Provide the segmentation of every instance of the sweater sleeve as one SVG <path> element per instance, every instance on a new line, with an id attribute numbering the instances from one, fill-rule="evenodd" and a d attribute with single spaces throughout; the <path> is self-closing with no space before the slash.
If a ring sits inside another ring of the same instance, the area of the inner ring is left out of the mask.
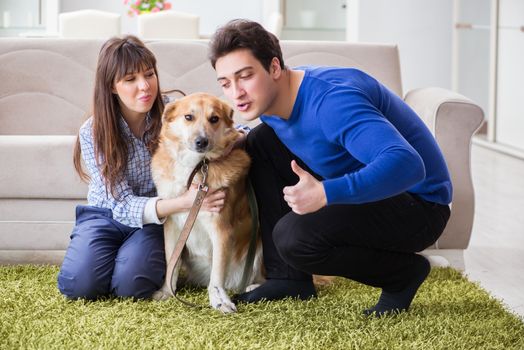
<path id="1" fill-rule="evenodd" d="M 360 168 L 337 177 L 324 180 L 323 183 L 327 198 L 328 204 L 356 203 L 362 203 L 380 200 L 403 192 L 425 178 L 425 170 L 422 158 L 380 111 L 377 105 L 377 96 L 371 96 L 362 90 L 356 90 L 349 93 L 343 90 L 334 93 L 323 102 L 325 106 L 321 115 L 321 127 L 327 139 L 345 148 L 347 152 L 362 164 Z M 371 86 L 372 90 L 376 87 Z"/>
<path id="2" fill-rule="evenodd" d="M 89 201 L 92 206 L 102 202 L 112 210 L 113 218 L 118 221 L 132 227 L 141 227 L 144 225 L 143 218 L 146 204 L 150 198 L 146 197 L 136 196 L 125 178 L 115 184 L 114 192 L 115 196 L 106 187 L 106 183 L 97 165 L 94 153 L 94 146 L 92 134 L 92 128 L 90 123 L 86 123 L 80 130 L 79 135 L 83 161 L 90 175 L 90 192 Z M 97 203 L 91 203 L 93 200 Z"/>

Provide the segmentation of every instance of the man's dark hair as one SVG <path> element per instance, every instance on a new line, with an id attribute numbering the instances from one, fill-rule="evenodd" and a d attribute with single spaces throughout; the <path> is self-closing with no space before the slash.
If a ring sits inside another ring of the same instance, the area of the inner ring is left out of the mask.
<path id="1" fill-rule="evenodd" d="M 242 19 L 234 19 L 218 29 L 215 33 L 210 42 L 210 49 L 209 58 L 214 69 L 218 59 L 238 49 L 249 49 L 253 55 L 262 65 L 268 72 L 272 59 L 275 57 L 279 59 L 281 68 L 285 70 L 285 67 L 278 38 L 273 34 L 265 30 L 259 23 Z"/>

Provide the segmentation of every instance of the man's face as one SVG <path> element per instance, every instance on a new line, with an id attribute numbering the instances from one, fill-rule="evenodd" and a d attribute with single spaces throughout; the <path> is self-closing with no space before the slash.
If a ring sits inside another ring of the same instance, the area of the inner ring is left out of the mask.
<path id="1" fill-rule="evenodd" d="M 250 121 L 256 119 L 262 114 L 266 113 L 271 107 L 277 94 L 277 87 L 276 80 L 280 74 L 281 70 L 275 67 L 273 61 L 269 72 L 265 70 L 261 63 L 256 59 L 248 49 L 238 49 L 221 57 L 216 61 L 215 68 L 217 75 L 217 79 L 221 86 L 226 97 L 233 102 L 234 106 L 240 113 L 243 119 Z M 274 59 L 277 63 L 278 67 L 278 60 Z"/>

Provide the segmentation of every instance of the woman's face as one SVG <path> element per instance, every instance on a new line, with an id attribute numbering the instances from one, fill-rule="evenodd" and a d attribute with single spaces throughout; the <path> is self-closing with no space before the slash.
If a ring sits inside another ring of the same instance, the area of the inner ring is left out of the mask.
<path id="1" fill-rule="evenodd" d="M 125 75 L 122 79 L 114 82 L 113 93 L 118 95 L 119 103 L 123 116 L 129 118 L 143 118 L 152 107 L 157 97 L 158 91 L 158 79 L 153 68 Z"/>

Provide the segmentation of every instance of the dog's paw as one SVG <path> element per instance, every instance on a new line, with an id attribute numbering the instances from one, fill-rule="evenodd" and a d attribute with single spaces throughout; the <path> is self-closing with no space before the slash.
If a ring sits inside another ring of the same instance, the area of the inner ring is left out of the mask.
<path id="1" fill-rule="evenodd" d="M 167 300 L 171 297 L 172 297 L 171 293 L 168 292 L 162 289 L 159 290 L 153 293 L 152 298 L 154 300 L 159 301 L 163 301 Z"/>
<path id="2" fill-rule="evenodd" d="M 232 313 L 237 311 L 235 304 L 231 300 L 223 288 L 218 287 L 214 286 L 214 287 L 210 286 L 208 289 L 209 299 L 211 307 L 220 311 L 225 314 Z"/>
<path id="3" fill-rule="evenodd" d="M 262 284 L 252 284 L 248 286 L 247 286 L 245 290 L 245 292 L 250 292 L 259 287 Z"/>

